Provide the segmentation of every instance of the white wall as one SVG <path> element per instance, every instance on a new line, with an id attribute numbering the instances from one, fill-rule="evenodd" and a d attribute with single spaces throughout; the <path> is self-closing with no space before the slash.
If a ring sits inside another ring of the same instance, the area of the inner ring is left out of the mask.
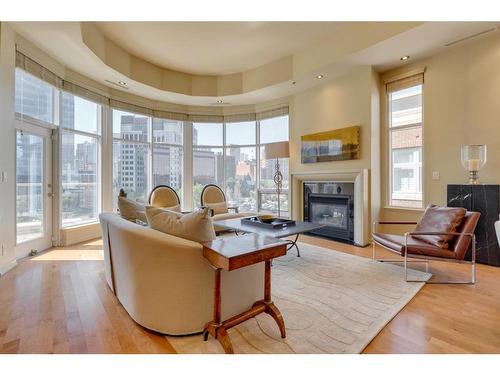
<path id="1" fill-rule="evenodd" d="M 496 33 L 488 36 L 477 38 L 459 44 L 427 59 L 413 63 L 402 69 L 386 72 L 386 76 L 403 73 L 418 67 L 425 67 L 423 106 L 424 132 L 423 154 L 424 170 L 424 206 L 430 203 L 446 205 L 447 184 L 467 183 L 467 173 L 461 165 L 460 156 L 461 144 L 486 144 L 488 148 L 488 162 L 480 172 L 480 182 L 485 183 L 500 184 L 500 35 Z M 423 214 L 418 211 L 391 209 L 384 209 L 383 216 L 387 219 L 401 219 L 416 220 Z M 384 198 L 387 191 L 387 149 L 384 141 L 383 153 L 384 171 L 382 182 Z M 432 171 L 440 172 L 440 180 L 432 180 Z M 384 132 L 386 132 L 386 123 L 384 119 Z"/>
<path id="2" fill-rule="evenodd" d="M 3 21 L 0 25 L 0 112 L 1 116 L 0 129 L 0 172 L 6 173 L 6 181 L 0 182 L 0 274 L 4 273 L 16 264 L 15 255 L 15 162 L 15 138 L 14 91 L 15 83 L 14 79 L 15 69 L 15 52 L 14 33 Z"/>
<path id="3" fill-rule="evenodd" d="M 372 175 L 371 188 L 372 215 L 377 216 L 380 205 L 380 162 L 379 158 L 380 150 L 379 125 L 379 105 L 378 75 L 370 66 L 361 66 L 354 72 L 329 81 L 294 96 L 291 103 L 290 116 L 290 147 L 291 151 L 290 168 L 290 173 L 305 172 L 336 172 L 369 169 Z M 301 136 L 308 134 L 347 127 L 353 125 L 361 125 L 361 132 L 360 159 L 356 160 L 326 162 L 307 164 L 301 164 Z M 301 210 L 296 207 L 291 207 L 294 213 Z"/>

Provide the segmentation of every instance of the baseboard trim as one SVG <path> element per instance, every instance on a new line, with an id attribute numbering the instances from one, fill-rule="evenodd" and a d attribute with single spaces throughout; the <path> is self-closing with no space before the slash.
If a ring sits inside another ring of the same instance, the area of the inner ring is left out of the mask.
<path id="1" fill-rule="evenodd" d="M 14 259 L 13 260 L 6 264 L 0 267 L 0 276 L 2 276 L 6 273 L 12 269 L 16 266 L 17 266 L 17 261 L 18 260 Z"/>
<path id="2" fill-rule="evenodd" d="M 101 230 L 100 225 L 97 221 L 97 223 L 91 223 L 79 226 L 61 229 L 60 234 L 61 246 L 69 246 L 101 237 Z"/>

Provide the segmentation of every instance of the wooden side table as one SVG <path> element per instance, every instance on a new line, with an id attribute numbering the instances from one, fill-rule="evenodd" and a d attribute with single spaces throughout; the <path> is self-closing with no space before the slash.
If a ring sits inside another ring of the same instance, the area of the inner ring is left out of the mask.
<path id="1" fill-rule="evenodd" d="M 214 292 L 214 315 L 213 320 L 205 325 L 203 333 L 205 342 L 209 334 L 218 340 L 227 354 L 233 354 L 234 352 L 227 330 L 261 313 L 266 313 L 272 316 L 278 325 L 282 338 L 286 338 L 285 325 L 281 313 L 271 300 L 271 259 L 286 255 L 287 242 L 271 237 L 254 234 L 248 234 L 244 236 L 221 238 L 203 244 L 203 255 L 215 269 Z M 250 309 L 221 322 L 221 270 L 230 271 L 258 263 L 265 261 L 265 272 L 264 299 L 255 302 Z"/>

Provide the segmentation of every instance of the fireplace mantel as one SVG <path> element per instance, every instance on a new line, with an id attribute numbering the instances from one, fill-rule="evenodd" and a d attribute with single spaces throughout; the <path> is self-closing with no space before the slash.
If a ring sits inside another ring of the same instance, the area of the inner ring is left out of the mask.
<path id="1" fill-rule="evenodd" d="M 369 205 L 369 169 L 337 171 L 316 171 L 291 173 L 291 177 L 290 196 L 292 197 L 291 208 L 291 215 L 294 220 L 303 220 L 303 182 L 325 181 L 338 182 L 354 182 L 354 244 L 361 246 L 367 246 L 369 243 L 370 214 Z"/>

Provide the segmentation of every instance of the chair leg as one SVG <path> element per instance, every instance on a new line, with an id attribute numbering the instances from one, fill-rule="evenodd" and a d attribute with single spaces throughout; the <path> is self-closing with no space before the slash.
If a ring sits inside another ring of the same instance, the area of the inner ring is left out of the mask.
<path id="1" fill-rule="evenodd" d="M 474 235 L 472 238 L 472 258 L 470 263 L 471 267 L 471 280 L 460 280 L 438 281 L 425 281 L 426 284 L 463 284 L 472 285 L 476 284 L 476 240 Z M 423 282 L 420 280 L 412 280 L 408 279 L 407 270 L 407 254 L 405 251 L 405 278 L 406 282 Z M 426 265 L 426 270 L 428 266 L 428 258 Z"/>

